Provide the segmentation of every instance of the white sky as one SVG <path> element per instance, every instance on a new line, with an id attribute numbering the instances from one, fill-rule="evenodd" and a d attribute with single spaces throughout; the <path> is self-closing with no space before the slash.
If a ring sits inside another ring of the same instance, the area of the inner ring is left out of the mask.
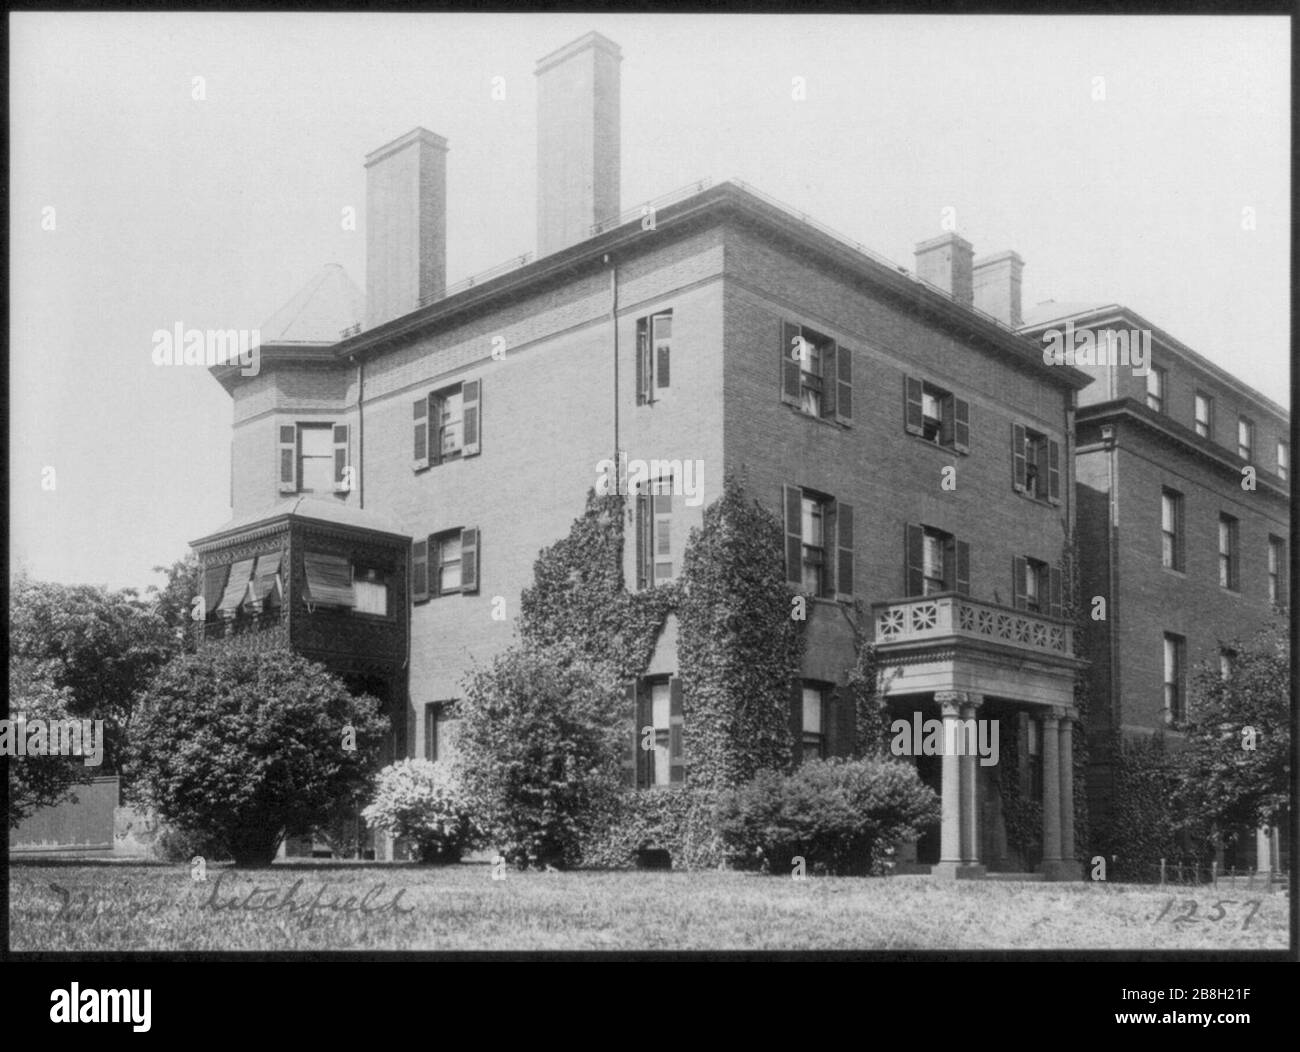
<path id="1" fill-rule="evenodd" d="M 180 558 L 189 542 L 228 519 L 230 399 L 204 368 L 153 366 L 151 334 L 158 328 L 255 329 L 328 262 L 340 262 L 364 289 L 364 227 L 340 229 L 345 205 L 364 215 L 364 154 L 419 124 L 449 138 L 448 282 L 535 248 L 535 59 L 595 28 L 622 45 L 622 198 L 625 209 L 696 179 L 738 177 L 911 269 L 913 244 L 938 233 L 947 206 L 978 255 L 1013 247 L 1025 259 L 1024 306 L 1047 300 L 1121 301 L 1282 404 L 1289 404 L 1289 23 L 1285 18 L 566 15 L 136 14 L 25 13 L 10 16 L 11 563 L 45 579 L 142 586 L 155 580 L 148 567 Z M 506 101 L 490 99 L 494 76 L 506 77 Z M 806 78 L 807 99 L 792 100 L 792 77 Z M 41 489 L 44 467 L 56 468 L 56 490 Z M 45 207 L 55 207 L 56 230 L 41 229 Z M 206 100 L 191 98 L 195 76 L 205 78 Z M 1243 230 L 1243 208 L 1255 208 L 1256 230 Z M 1105 101 L 1094 101 L 1094 77 L 1105 77 Z"/>

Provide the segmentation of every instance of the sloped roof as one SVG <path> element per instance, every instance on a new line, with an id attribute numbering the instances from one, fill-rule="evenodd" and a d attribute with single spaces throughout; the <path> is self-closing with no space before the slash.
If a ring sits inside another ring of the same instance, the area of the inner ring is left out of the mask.
<path id="1" fill-rule="evenodd" d="M 362 321 L 364 310 L 364 294 L 340 264 L 332 263 L 327 265 L 287 303 L 262 325 L 260 331 L 262 344 L 332 345 L 338 343 L 346 329 Z"/>
<path id="2" fill-rule="evenodd" d="M 1105 301 L 1088 302 L 1082 301 L 1059 302 L 1047 300 L 1023 311 L 1021 328 L 1029 328 L 1049 321 L 1058 320 L 1090 313 L 1112 304 Z"/>
<path id="3" fill-rule="evenodd" d="M 409 533 L 397 523 L 381 514 L 349 505 L 338 500 L 308 496 L 295 496 L 286 498 L 257 511 L 234 518 L 203 537 L 190 543 L 195 546 L 275 520 L 290 516 L 344 526 L 405 536 Z"/>

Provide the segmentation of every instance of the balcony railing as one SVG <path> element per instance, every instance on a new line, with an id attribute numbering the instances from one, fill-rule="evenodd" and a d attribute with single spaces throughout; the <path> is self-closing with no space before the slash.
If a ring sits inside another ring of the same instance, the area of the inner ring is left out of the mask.
<path id="1" fill-rule="evenodd" d="M 950 593 L 873 605 L 876 644 L 918 643 L 955 637 L 995 643 L 1044 654 L 1073 657 L 1073 627 L 1064 621 L 1024 610 L 1012 609 Z"/>
<path id="2" fill-rule="evenodd" d="M 246 614 L 234 619 L 215 618 L 193 624 L 197 644 L 234 638 L 238 636 L 251 635 L 268 632 L 287 624 L 287 615 L 282 607 L 254 614 Z"/>

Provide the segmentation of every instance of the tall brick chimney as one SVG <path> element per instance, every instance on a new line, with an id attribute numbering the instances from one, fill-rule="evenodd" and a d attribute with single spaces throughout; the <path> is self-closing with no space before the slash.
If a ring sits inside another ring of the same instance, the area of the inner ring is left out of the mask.
<path id="1" fill-rule="evenodd" d="M 1005 251 L 979 259 L 975 263 L 973 269 L 974 305 L 1016 329 L 1022 325 L 1021 275 L 1025 264 L 1022 258 L 1014 251 Z"/>
<path id="2" fill-rule="evenodd" d="M 592 225 L 617 216 L 620 211 L 620 47 L 602 35 L 593 31 L 539 60 L 535 72 L 538 86 L 538 256 L 544 256 L 589 238 Z"/>
<path id="3" fill-rule="evenodd" d="M 951 294 L 958 301 L 967 304 L 973 303 L 972 274 L 973 246 L 958 234 L 950 232 L 917 244 L 915 252 L 917 276 Z"/>
<path id="4" fill-rule="evenodd" d="M 419 308 L 421 299 L 442 292 L 446 286 L 446 139 L 419 126 L 366 156 L 365 164 L 367 174 L 366 221 L 366 328 L 372 328 Z"/>

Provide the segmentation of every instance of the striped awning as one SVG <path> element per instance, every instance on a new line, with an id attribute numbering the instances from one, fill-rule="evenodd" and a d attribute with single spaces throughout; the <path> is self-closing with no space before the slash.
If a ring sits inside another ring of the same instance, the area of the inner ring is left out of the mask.
<path id="1" fill-rule="evenodd" d="M 233 614 L 245 600 L 254 566 L 254 560 L 250 558 L 236 562 L 231 567 L 230 574 L 225 587 L 219 609 L 222 614 Z"/>
<path id="2" fill-rule="evenodd" d="M 216 612 L 223 594 L 229 566 L 224 564 L 219 564 L 206 567 L 203 577 L 203 609 L 205 617 Z"/>
<path id="3" fill-rule="evenodd" d="M 280 575 L 283 553 L 281 549 L 277 551 L 260 555 L 257 560 L 252 580 L 253 587 L 252 591 L 254 602 L 265 602 L 268 596 L 277 591 L 277 581 Z M 279 594 L 282 595 L 282 584 Z"/>
<path id="4" fill-rule="evenodd" d="M 306 601 L 313 604 L 353 608 L 354 602 L 350 562 L 343 556 L 306 552 L 304 556 L 306 575 Z"/>

